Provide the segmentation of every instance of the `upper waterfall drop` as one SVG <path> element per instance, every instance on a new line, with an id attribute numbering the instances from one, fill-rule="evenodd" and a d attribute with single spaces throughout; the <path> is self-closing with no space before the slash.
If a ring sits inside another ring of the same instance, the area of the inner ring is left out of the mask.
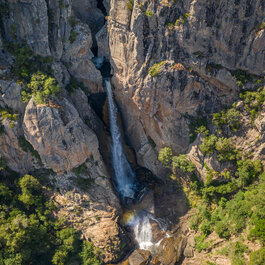
<path id="1" fill-rule="evenodd" d="M 135 180 L 135 175 L 131 168 L 131 167 L 125 155 L 123 150 L 121 134 L 118 126 L 117 119 L 117 110 L 114 103 L 113 95 L 110 82 L 109 80 L 105 80 L 106 89 L 107 91 L 109 111 L 110 127 L 112 142 L 111 148 L 112 154 L 112 159 L 115 177 L 115 182 L 119 193 L 122 197 L 122 199 L 129 198 L 134 199 L 135 195 L 135 190 L 136 188 L 134 184 Z"/>

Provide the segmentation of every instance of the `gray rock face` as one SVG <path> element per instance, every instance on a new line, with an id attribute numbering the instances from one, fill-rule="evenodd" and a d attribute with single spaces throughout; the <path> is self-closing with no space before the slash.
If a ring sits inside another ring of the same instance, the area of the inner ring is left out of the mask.
<path id="1" fill-rule="evenodd" d="M 143 159 L 138 151 L 140 150 L 139 146 L 145 146 L 146 137 L 150 136 L 156 144 L 156 152 L 164 145 L 171 146 L 176 153 L 186 152 L 189 144 L 189 131 L 187 114 L 195 116 L 200 112 L 206 114 L 224 104 L 230 103 L 236 96 L 238 88 L 229 70 L 242 69 L 257 75 L 264 73 L 265 66 L 263 41 L 265 36 L 265 31 L 257 29 L 263 19 L 265 6 L 259 1 L 255 1 L 251 4 L 247 1 L 214 3 L 202 1 L 178 1 L 174 3 L 156 1 L 152 2 L 144 1 L 139 8 L 139 2 L 135 1 L 131 12 L 127 7 L 126 2 L 119 0 L 111 0 L 110 17 L 108 21 L 109 45 L 114 76 L 112 81 L 116 88 L 116 96 L 123 112 L 125 120 L 129 121 L 125 126 L 140 163 L 145 165 L 158 175 L 163 176 L 155 164 L 150 167 L 152 156 Z M 152 77 L 147 73 L 152 65 L 166 60 L 166 65 L 161 66 L 156 77 Z M 140 132 L 137 136 L 131 132 L 135 127 Z M 175 25 L 176 19 L 180 19 L 179 24 Z M 148 17 L 146 10 L 151 12 Z M 186 19 L 182 18 L 186 13 Z"/>
<path id="2" fill-rule="evenodd" d="M 25 1 L 16 0 L 12 1 L 8 1 L 9 7 L 9 16 L 5 20 L 4 26 L 5 28 L 5 33 L 8 34 L 10 39 L 14 39 L 14 34 L 18 40 L 25 40 L 35 53 L 45 56 L 51 55 L 49 46 L 48 33 L 48 11 L 47 6 L 45 0 L 39 0 L 33 1 L 29 0 Z"/>
<path id="3" fill-rule="evenodd" d="M 24 152 L 19 145 L 19 141 L 18 140 L 22 135 L 22 131 L 20 125 L 17 123 L 15 123 L 15 127 L 11 128 L 9 122 L 6 120 L 2 120 L 2 124 L 4 127 L 4 132 L 2 136 L 1 134 L 0 141 L 0 152 L 4 159 L 6 160 L 8 167 L 17 172 L 20 172 L 21 174 L 25 174 L 31 171 L 37 163 L 36 159 L 28 152 Z"/>
<path id="4" fill-rule="evenodd" d="M 25 108 L 26 104 L 22 102 L 21 96 L 20 94 L 21 88 L 16 82 L 12 81 L 8 81 L 0 80 L 0 106 L 3 108 L 7 107 L 12 108 L 12 110 L 19 113 L 23 113 L 23 112 Z"/>
<path id="5" fill-rule="evenodd" d="M 64 99 L 60 102 L 60 105 L 48 106 L 37 106 L 31 98 L 31 100 L 26 107 L 23 124 L 23 128 L 26 139 L 31 143 L 34 148 L 39 154 L 44 164 L 47 168 L 51 168 L 56 172 L 70 171 L 72 168 L 76 167 L 85 162 L 87 158 L 92 157 L 96 160 L 101 160 L 98 150 L 98 141 L 94 132 L 85 125 L 79 116 L 78 113 L 71 103 Z"/>

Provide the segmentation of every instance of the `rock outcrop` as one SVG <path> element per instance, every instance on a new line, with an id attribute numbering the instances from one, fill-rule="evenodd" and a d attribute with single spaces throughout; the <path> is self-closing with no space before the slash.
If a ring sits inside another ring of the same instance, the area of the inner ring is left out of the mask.
<path id="1" fill-rule="evenodd" d="M 39 154 L 45 166 L 52 169 L 56 172 L 60 172 L 69 171 L 73 168 L 78 166 L 85 162 L 88 158 L 93 157 L 96 161 L 100 161 L 100 155 L 98 149 L 98 143 L 97 138 L 93 131 L 86 126 L 78 115 L 78 113 L 71 103 L 65 99 L 53 106 L 39 106 L 35 104 L 33 98 L 26 107 L 23 124 L 23 128 L 26 139 L 31 143 L 33 147 Z"/>
<path id="2" fill-rule="evenodd" d="M 139 163 L 147 167 L 160 176 L 163 176 L 158 166 L 154 164 L 154 156 L 146 138 L 150 137 L 155 143 L 157 152 L 163 145 L 171 146 L 176 153 L 186 152 L 189 145 L 189 116 L 207 115 L 220 106 L 231 102 L 237 95 L 238 87 L 235 80 L 231 74 L 233 70 L 241 69 L 256 75 L 264 75 L 264 29 L 258 26 L 263 22 L 264 4 L 259 1 L 255 1 L 251 4 L 247 1 L 227 1 L 219 3 L 196 1 L 178 1 L 174 4 L 168 1 L 140 2 L 135 0 L 131 9 L 127 7 L 126 2 L 119 0 L 112 0 L 108 23 L 109 33 L 109 45 L 114 76 L 112 80 L 116 88 L 116 96 L 124 116 L 126 132 L 136 152 Z M 162 63 L 157 66 L 156 76 L 150 76 L 149 71 L 154 63 Z"/>

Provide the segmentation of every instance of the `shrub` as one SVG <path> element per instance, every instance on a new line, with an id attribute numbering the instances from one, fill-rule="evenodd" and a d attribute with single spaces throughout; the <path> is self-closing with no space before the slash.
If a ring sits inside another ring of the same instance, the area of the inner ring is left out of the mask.
<path id="1" fill-rule="evenodd" d="M 94 246 L 93 246 L 92 242 L 83 241 L 83 248 L 81 254 L 80 252 L 80 256 L 82 260 L 82 264 L 85 265 L 91 265 L 91 264 L 95 265 L 99 265 L 103 264 L 101 262 L 96 255 Z"/>
<path id="2" fill-rule="evenodd" d="M 134 0 L 131 0 L 127 2 L 126 5 L 128 9 L 128 10 L 132 11 L 133 9 L 134 4 Z"/>
<path id="3" fill-rule="evenodd" d="M 206 137 L 207 136 L 209 132 L 207 129 L 207 119 L 204 117 L 200 117 L 202 116 L 195 117 L 187 115 L 187 117 L 189 120 L 189 131 L 190 143 L 194 142 L 194 141 L 199 133 L 204 133 Z"/>
<path id="4" fill-rule="evenodd" d="M 13 128 L 15 126 L 15 122 L 18 120 L 19 116 L 19 115 L 14 113 L 12 110 L 13 109 L 2 109 L 0 114 L 2 119 L 7 119 L 9 123 L 10 128 Z"/>
<path id="5" fill-rule="evenodd" d="M 60 87 L 57 82 L 56 79 L 40 72 L 36 73 L 31 76 L 31 80 L 26 87 L 21 93 L 22 99 L 24 102 L 28 102 L 31 97 L 33 96 L 34 100 L 37 104 L 46 104 L 48 99 L 53 99 L 57 93 L 61 91 Z"/>
<path id="6" fill-rule="evenodd" d="M 171 168 L 172 160 L 172 149 L 168 147 L 166 147 L 162 148 L 159 152 L 158 160 L 164 165 L 164 166 L 169 167 Z"/>
<path id="7" fill-rule="evenodd" d="M 215 229 L 216 233 L 218 234 L 220 238 L 229 238 L 230 236 L 229 230 L 228 229 L 227 224 L 222 221 L 220 221 L 216 224 Z"/>
<path id="8" fill-rule="evenodd" d="M 70 43 L 73 44 L 75 42 L 76 38 L 78 35 L 78 33 L 73 30 L 71 30 L 69 38 Z"/>
<path id="9" fill-rule="evenodd" d="M 212 121 L 214 125 L 215 125 L 221 129 L 224 125 L 228 125 L 228 126 L 232 131 L 236 131 L 240 128 L 241 122 L 241 113 L 237 110 L 233 108 L 232 108 L 225 111 L 220 112 L 222 113 L 215 113 L 214 112 Z"/>
<path id="10" fill-rule="evenodd" d="M 205 242 L 206 236 L 207 235 L 202 234 L 202 235 L 195 237 L 195 247 L 199 253 L 200 252 L 208 248 L 210 244 L 210 242 Z"/>
<path id="11" fill-rule="evenodd" d="M 260 219 L 262 220 L 256 220 L 254 224 L 255 225 L 254 230 L 253 228 L 250 232 L 250 235 L 256 239 L 258 239 L 262 242 L 265 243 L 265 219 Z"/>
<path id="12" fill-rule="evenodd" d="M 259 250 L 255 251 L 250 254 L 250 258 L 249 265 L 264 265 L 265 263 L 265 247 L 260 248 Z"/>
<path id="13" fill-rule="evenodd" d="M 260 111 L 265 100 L 265 91 L 262 87 L 257 90 L 259 91 L 246 91 L 245 93 L 241 93 L 240 96 L 240 98 L 244 100 L 245 109 L 251 114 L 252 119 L 254 119 L 257 117 L 258 111 Z"/>
<path id="14" fill-rule="evenodd" d="M 236 160 L 238 151 L 235 148 L 232 143 L 230 139 L 224 137 L 221 137 L 216 141 L 216 145 L 215 146 L 218 153 L 218 156 L 217 156 L 220 161 L 231 161 Z"/>
<path id="15" fill-rule="evenodd" d="M 237 166 L 238 168 L 236 174 L 238 177 L 237 181 L 237 185 L 240 187 L 244 187 L 247 186 L 262 172 L 263 168 L 263 167 L 260 160 L 257 160 L 253 161 L 249 159 L 245 159 L 247 160 L 241 160 L 237 162 Z"/>
<path id="16" fill-rule="evenodd" d="M 26 140 L 24 136 L 23 137 L 19 137 L 18 139 L 18 143 L 21 149 L 25 152 L 30 152 L 32 155 L 33 156 L 37 159 L 39 163 L 43 163 L 41 162 L 41 158 L 37 151 L 36 151 L 30 143 Z"/>
<path id="17" fill-rule="evenodd" d="M 231 72 L 234 79 L 236 79 L 237 83 L 240 87 L 244 87 L 243 86 L 245 83 L 253 81 L 253 79 L 252 75 L 251 75 L 245 71 L 243 70 L 238 69 L 236 70 L 235 70 Z"/>
<path id="18" fill-rule="evenodd" d="M 180 168 L 183 172 L 187 172 L 191 173 L 195 171 L 196 168 L 195 167 L 193 163 L 187 159 L 187 155 L 181 154 L 183 155 L 175 156 L 172 159 L 172 164 L 173 168 Z"/>
<path id="19" fill-rule="evenodd" d="M 149 71 L 149 75 L 151 75 L 153 77 L 157 76 L 160 72 L 162 68 L 162 66 L 164 66 L 166 62 L 167 61 L 163 61 L 159 63 L 154 63 L 152 67 L 150 67 Z"/>
<path id="20" fill-rule="evenodd" d="M 212 231 L 213 229 L 211 224 L 208 220 L 204 220 L 201 225 L 200 228 L 200 229 L 203 233 L 205 235 L 209 235 Z"/>
<path id="21" fill-rule="evenodd" d="M 208 155 L 212 154 L 214 152 L 216 143 L 217 141 L 217 137 L 215 135 L 211 135 L 206 137 L 205 137 L 202 142 L 202 143 L 199 147 L 202 152 Z"/>
<path id="22" fill-rule="evenodd" d="M 72 169 L 72 172 L 76 173 L 74 174 L 78 176 L 80 175 L 86 171 L 87 167 L 85 163 L 81 164 L 81 165 L 77 167 Z"/>
<path id="23" fill-rule="evenodd" d="M 151 10 L 146 10 L 145 13 L 146 16 L 151 17 L 154 15 L 154 12 L 150 11 Z"/>
<path id="24" fill-rule="evenodd" d="M 229 126 L 229 127 L 232 131 L 236 131 L 240 128 L 241 122 L 241 113 L 237 110 L 233 108 L 229 109 L 226 113 L 226 121 Z"/>

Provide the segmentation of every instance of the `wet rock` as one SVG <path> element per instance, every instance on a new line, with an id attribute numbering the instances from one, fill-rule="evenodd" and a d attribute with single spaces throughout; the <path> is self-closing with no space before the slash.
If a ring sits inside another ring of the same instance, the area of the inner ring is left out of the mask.
<path id="1" fill-rule="evenodd" d="M 145 250 L 135 250 L 129 257 L 129 265 L 144 265 L 148 264 L 149 259 L 151 255 L 151 253 L 149 251 Z"/>
<path id="2" fill-rule="evenodd" d="M 179 236 L 170 237 L 166 238 L 163 239 L 158 248 L 158 253 L 157 255 L 160 262 L 164 265 L 173 265 L 178 261 L 179 261 L 183 253 L 187 240 L 183 235 L 179 235 Z"/>

